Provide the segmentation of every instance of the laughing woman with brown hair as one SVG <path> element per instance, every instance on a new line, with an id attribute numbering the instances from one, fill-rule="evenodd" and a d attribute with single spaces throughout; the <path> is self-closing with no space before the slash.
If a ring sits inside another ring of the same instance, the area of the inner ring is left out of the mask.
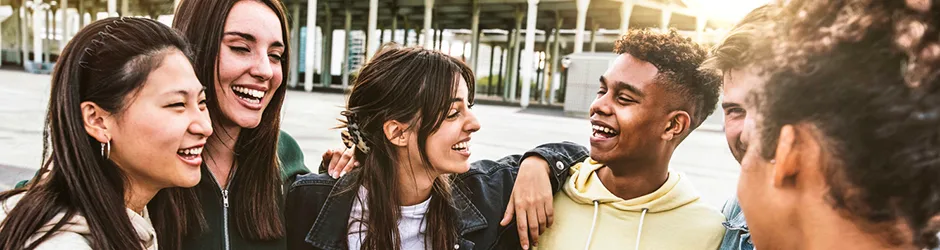
<path id="1" fill-rule="evenodd" d="M 295 175 L 308 172 L 303 163 L 303 156 L 297 143 L 280 129 L 281 112 L 286 90 L 284 86 L 289 68 L 288 31 L 284 8 L 280 0 L 183 0 L 178 7 L 173 23 L 189 40 L 195 49 L 195 74 L 206 88 L 208 107 L 216 133 L 208 140 L 203 156 L 207 159 L 202 169 L 203 179 L 195 188 L 200 200 L 209 229 L 200 235 L 188 235 L 185 249 L 284 249 L 284 220 L 281 207 L 284 185 L 292 180 Z"/>

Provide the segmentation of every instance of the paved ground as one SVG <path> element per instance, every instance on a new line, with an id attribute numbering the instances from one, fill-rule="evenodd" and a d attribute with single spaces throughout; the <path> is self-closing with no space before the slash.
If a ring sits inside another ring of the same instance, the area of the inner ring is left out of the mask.
<path id="1" fill-rule="evenodd" d="M 19 180 L 29 178 L 39 166 L 41 159 L 43 118 L 48 100 L 50 76 L 33 75 L 14 70 L 0 70 L 0 93 L 4 98 L 0 99 L 0 190 L 7 189 Z M 571 141 L 587 146 L 590 126 L 586 119 L 560 117 L 557 112 L 531 109 L 522 111 L 518 108 L 498 106 L 478 105 L 473 109 L 483 125 L 481 131 L 475 134 L 472 160 L 498 158 L 508 154 L 519 153 L 545 142 Z M 717 207 L 734 193 L 739 169 L 728 150 L 723 136 L 720 132 L 720 112 L 703 124 L 704 129 L 696 130 L 680 147 L 672 159 L 672 169 L 690 174 L 692 182 L 699 188 L 705 201 Z M 319 156 L 324 150 L 341 146 L 339 131 L 331 130 L 335 125 L 345 98 L 339 94 L 313 93 L 290 91 L 285 101 L 282 128 L 298 140 L 306 156 L 307 166 L 319 166 Z"/>

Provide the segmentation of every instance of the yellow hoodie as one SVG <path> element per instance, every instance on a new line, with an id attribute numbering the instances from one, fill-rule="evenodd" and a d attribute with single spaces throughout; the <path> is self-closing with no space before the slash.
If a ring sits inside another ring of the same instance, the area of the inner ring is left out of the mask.
<path id="1" fill-rule="evenodd" d="M 556 195 L 554 199 L 554 224 L 540 236 L 538 250 L 607 249 L 637 249 L 660 250 L 699 249 L 716 250 L 720 244 L 725 230 L 722 224 L 724 217 L 720 212 L 699 201 L 699 196 L 694 188 L 682 174 L 670 172 L 665 184 L 652 193 L 626 201 L 610 193 L 594 172 L 605 165 L 588 159 L 570 168 L 571 176 L 563 187 L 564 195 Z"/>

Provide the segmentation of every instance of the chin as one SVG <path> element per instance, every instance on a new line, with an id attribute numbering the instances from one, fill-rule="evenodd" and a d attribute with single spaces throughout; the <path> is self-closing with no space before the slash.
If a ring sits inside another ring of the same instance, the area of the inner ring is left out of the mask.
<path id="1" fill-rule="evenodd" d="M 606 162 L 611 158 L 609 152 L 606 152 L 592 147 L 590 151 L 590 158 L 595 161 L 602 163 Z"/>
<path id="2" fill-rule="evenodd" d="M 243 113 L 232 116 L 232 121 L 237 125 L 242 128 L 251 129 L 258 127 L 261 121 L 261 113 Z"/>

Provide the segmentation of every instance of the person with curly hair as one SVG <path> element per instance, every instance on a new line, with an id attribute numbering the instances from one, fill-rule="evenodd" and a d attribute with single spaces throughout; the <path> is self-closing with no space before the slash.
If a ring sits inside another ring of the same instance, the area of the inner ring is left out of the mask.
<path id="1" fill-rule="evenodd" d="M 715 110 L 721 79 L 715 72 L 698 69 L 706 58 L 706 50 L 673 30 L 666 33 L 648 30 L 631 30 L 616 42 L 615 51 L 619 55 L 604 74 L 599 77 L 599 89 L 590 109 L 592 129 L 590 158 L 571 167 L 571 177 L 563 184 L 564 195 L 556 195 L 554 200 L 555 224 L 540 236 L 538 249 L 717 249 L 724 233 L 723 215 L 700 200 L 695 189 L 684 174 L 669 170 L 670 159 L 677 146 Z"/>
<path id="2" fill-rule="evenodd" d="M 751 127 L 741 138 L 749 146 L 743 158 L 738 190 L 741 207 L 747 218 L 754 244 L 759 249 L 921 249 L 938 247 L 937 233 L 940 228 L 940 83 L 940 2 L 924 0 L 889 1 L 867 0 L 837 0 L 825 1 L 791 0 L 778 4 L 781 9 L 772 16 L 776 23 L 767 36 L 773 53 L 763 64 L 768 71 L 768 81 L 755 89 L 745 103 L 754 114 L 744 123 Z"/>

